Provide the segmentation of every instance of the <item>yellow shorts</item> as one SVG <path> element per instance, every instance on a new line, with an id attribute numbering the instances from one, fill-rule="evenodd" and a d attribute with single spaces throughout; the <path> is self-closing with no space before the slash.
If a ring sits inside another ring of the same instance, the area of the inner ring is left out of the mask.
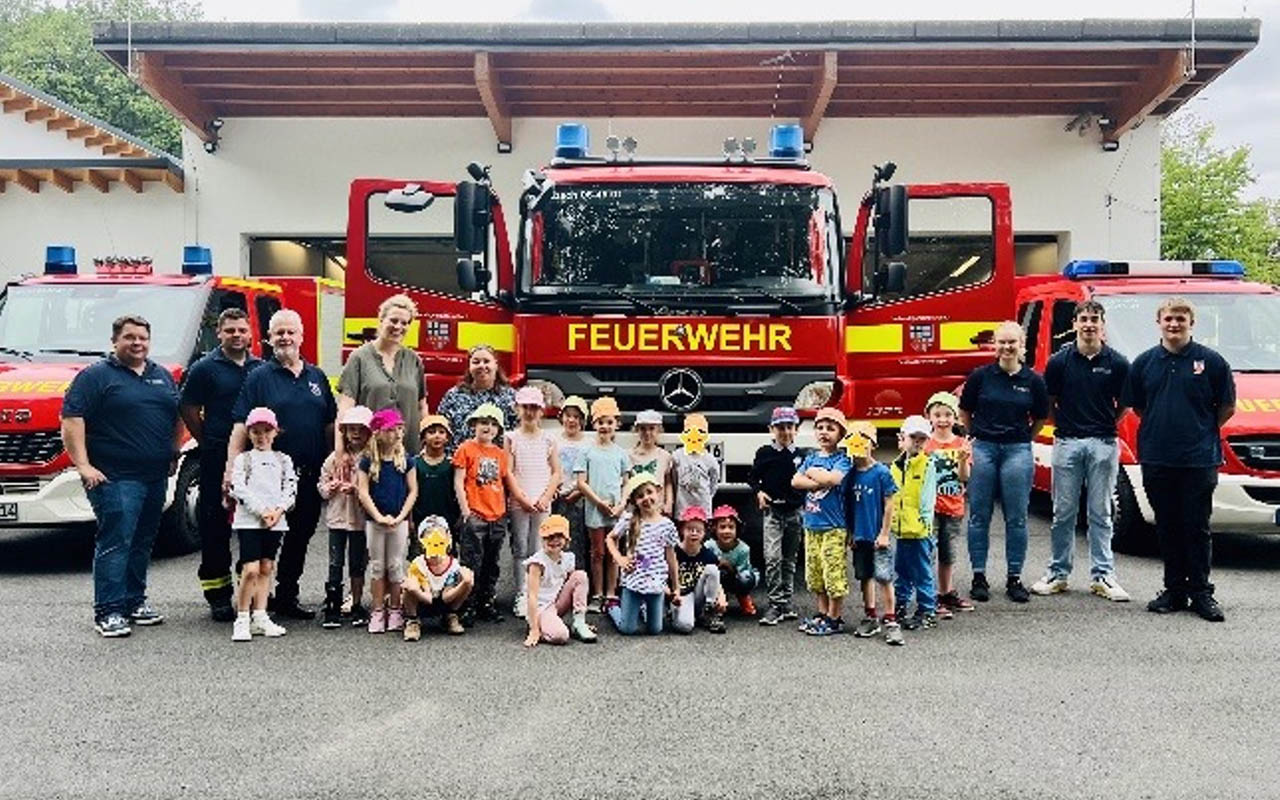
<path id="1" fill-rule="evenodd" d="M 831 597 L 845 597 L 849 592 L 846 552 L 847 542 L 847 533 L 845 529 L 836 528 L 820 531 L 814 531 L 806 529 L 804 534 L 806 583 L 810 592 L 826 594 Z"/>

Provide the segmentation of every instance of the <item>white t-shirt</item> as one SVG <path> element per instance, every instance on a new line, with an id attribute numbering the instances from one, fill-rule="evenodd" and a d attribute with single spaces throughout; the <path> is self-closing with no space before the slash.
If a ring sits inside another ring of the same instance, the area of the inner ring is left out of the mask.
<path id="1" fill-rule="evenodd" d="M 531 556 L 525 559 L 522 564 L 526 571 L 531 564 L 538 564 L 543 570 L 539 583 L 537 601 L 538 608 L 543 609 L 554 603 L 565 583 L 575 568 L 575 556 L 571 551 L 562 551 L 559 561 L 553 561 L 544 550 L 540 549 Z"/>

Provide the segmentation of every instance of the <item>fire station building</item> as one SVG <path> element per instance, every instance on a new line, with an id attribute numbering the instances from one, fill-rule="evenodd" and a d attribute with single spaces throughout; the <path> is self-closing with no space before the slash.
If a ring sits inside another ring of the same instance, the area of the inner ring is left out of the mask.
<path id="1" fill-rule="evenodd" d="M 1258 44 L 1258 20 L 1157 20 L 663 24 L 373 24 L 145 23 L 100 25 L 94 45 L 178 117 L 185 128 L 181 163 L 23 87 L 0 83 L 4 112 L 0 117 L 0 270 L 5 278 L 41 268 L 45 244 L 73 244 L 83 264 L 96 256 L 151 256 L 159 270 L 176 269 L 183 243 L 210 246 L 221 273 L 342 275 L 348 184 L 356 176 L 460 181 L 472 160 L 490 165 L 495 190 L 511 209 L 526 172 L 551 158 L 557 122 L 573 120 L 589 125 L 592 151 L 605 152 L 607 136 L 634 137 L 637 155 L 716 157 L 728 147 L 740 157 L 743 140 L 767 141 L 771 124 L 800 123 L 812 167 L 832 177 L 841 193 L 847 237 L 856 203 L 871 184 L 873 165 L 896 162 L 895 182 L 1003 182 L 1010 185 L 1020 273 L 1053 272 L 1072 257 L 1155 258 L 1159 247 L 1160 122 Z M 391 270 L 439 263 L 440 288 L 454 292 L 450 204 L 422 215 L 371 214 L 371 229 Z M 912 203 L 912 240 L 962 243 L 992 230 L 990 207 L 937 215 Z M 113 147 L 84 156 L 87 144 Z"/>

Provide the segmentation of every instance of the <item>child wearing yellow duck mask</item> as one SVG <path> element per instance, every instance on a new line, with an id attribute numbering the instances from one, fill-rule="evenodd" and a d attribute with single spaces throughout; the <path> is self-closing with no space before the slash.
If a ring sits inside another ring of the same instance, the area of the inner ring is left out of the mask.
<path id="1" fill-rule="evenodd" d="M 673 454 L 673 475 L 675 480 L 674 517 L 681 518 L 685 509 L 695 506 L 703 509 L 707 518 L 711 516 L 714 495 L 718 487 L 720 472 L 719 462 L 706 448 L 709 431 L 708 423 L 704 414 L 692 413 L 685 417 L 682 434 L 680 440 L 683 446 Z"/>

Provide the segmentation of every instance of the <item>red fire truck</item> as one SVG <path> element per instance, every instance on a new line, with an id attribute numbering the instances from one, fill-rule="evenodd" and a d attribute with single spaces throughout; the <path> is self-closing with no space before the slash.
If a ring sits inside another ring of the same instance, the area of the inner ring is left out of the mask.
<path id="1" fill-rule="evenodd" d="M 215 322 L 225 308 L 238 307 L 248 312 L 252 329 L 258 333 L 252 350 L 261 356 L 270 316 L 285 305 L 300 310 L 308 333 L 319 329 L 323 305 L 341 315 L 341 288 L 312 278 L 274 282 L 212 275 L 212 261 L 207 247 L 185 247 L 181 274 L 154 274 L 148 262 L 104 263 L 93 273 L 80 274 L 72 247 L 51 246 L 43 275 L 25 277 L 7 286 L 0 298 L 0 459 L 0 530 L 64 525 L 92 521 L 92 510 L 60 437 L 60 410 L 65 390 L 78 370 L 107 353 L 112 320 L 125 313 L 140 314 L 152 323 L 151 358 L 170 369 L 176 381 L 194 360 L 216 345 Z M 194 504 L 198 495 L 198 459 L 193 457 L 195 442 L 189 440 L 171 489 L 158 547 L 169 552 L 187 552 L 199 546 Z M 329 353 L 319 346 L 324 336 L 309 336 L 304 343 L 304 358 L 338 363 L 337 330 L 331 329 Z"/>
<path id="2" fill-rule="evenodd" d="M 1022 289 L 1017 296 L 1017 316 L 1027 333 L 1028 360 L 1041 372 L 1050 356 L 1063 344 L 1074 341 L 1072 319 L 1075 303 L 1089 298 L 1099 301 L 1105 307 L 1107 343 L 1131 359 L 1159 341 L 1155 312 L 1163 299 L 1174 294 L 1188 297 L 1196 307 L 1194 338 L 1222 353 L 1234 369 L 1237 392 L 1237 412 L 1222 429 L 1224 461 L 1215 493 L 1211 525 L 1214 531 L 1280 533 L 1280 288 L 1243 280 L 1244 269 L 1237 261 L 1188 262 L 1076 261 L 1066 266 L 1060 279 L 1038 282 Z M 1142 489 L 1141 472 L 1136 459 L 1137 418 L 1129 412 L 1120 421 L 1120 470 L 1114 499 L 1116 547 L 1141 550 L 1152 547 L 1153 512 Z M 1034 445 L 1036 489 L 1050 490 L 1053 429 L 1049 425 Z"/>
<path id="3" fill-rule="evenodd" d="M 871 191 L 856 204 L 853 222 L 843 221 L 834 185 L 805 160 L 801 130 L 790 125 L 773 128 L 767 155 L 756 157 L 752 140 L 729 140 L 719 158 L 640 158 L 634 141 L 609 138 L 606 155 L 592 155 L 585 126 L 568 123 L 559 127 L 554 157 L 546 167 L 526 173 L 512 228 L 483 165 L 469 165 L 470 181 L 357 179 L 350 186 L 347 249 L 347 345 L 363 341 L 374 324 L 377 304 L 392 291 L 405 291 L 417 301 L 422 317 L 406 339 L 424 359 L 432 405 L 463 373 L 468 348 L 483 343 L 494 347 L 512 381 L 542 386 L 553 409 L 564 395 L 615 396 L 626 414 L 652 407 L 663 414 L 667 430 L 679 430 L 680 415 L 697 410 L 709 419 L 712 451 L 723 458 L 729 483 L 742 483 L 774 406 L 791 403 L 810 416 L 823 405 L 836 405 L 848 415 L 895 425 L 937 389 L 952 386 L 991 356 L 980 348 L 1014 303 L 1014 255 L 1008 187 L 992 183 L 889 186 L 893 165 L 877 168 Z M 461 292 L 451 288 L 453 264 L 390 271 L 377 266 L 370 229 L 371 211 L 423 211 L 439 199 L 453 199 L 452 238 L 464 258 L 456 265 Z M 910 237 L 909 271 L 899 260 Z M 924 220 L 922 230 L 908 229 L 908 205 L 913 221 Z"/>

